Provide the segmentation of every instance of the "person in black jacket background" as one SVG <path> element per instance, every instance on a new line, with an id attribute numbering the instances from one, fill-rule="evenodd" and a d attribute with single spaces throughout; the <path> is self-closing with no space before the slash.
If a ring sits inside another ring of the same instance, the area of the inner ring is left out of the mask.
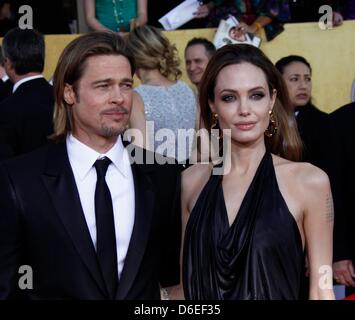
<path id="1" fill-rule="evenodd" d="M 355 119 L 355 101 L 337 109 L 330 114 L 330 120 L 332 131 L 332 151 L 330 154 L 332 158 L 332 163 L 331 178 L 335 212 L 334 229 L 334 239 L 333 268 L 334 278 L 338 283 L 346 286 L 346 295 L 355 294 L 355 274 L 354 270 L 355 260 L 355 206 L 354 197 L 355 193 L 354 189 L 355 175 L 355 129 L 354 125 Z"/>
<path id="2" fill-rule="evenodd" d="M 12 94 L 13 84 L 7 75 L 5 70 L 4 63 L 4 58 L 2 54 L 2 48 L 0 45 L 0 102 L 2 101 L 10 95 Z"/>
<path id="3" fill-rule="evenodd" d="M 45 47 L 43 35 L 32 29 L 23 30 L 16 28 L 9 31 L 4 37 L 3 42 L 4 65 L 7 74 L 14 84 L 13 94 L 0 104 L 0 159 L 8 158 L 28 152 L 47 143 L 47 136 L 53 132 L 52 118 L 54 105 L 53 88 L 44 78 L 42 74 L 44 66 L 45 52 Z"/>
<path id="4" fill-rule="evenodd" d="M 288 90 L 290 101 L 294 109 L 297 125 L 303 144 L 302 156 L 301 161 L 308 162 L 320 168 L 329 174 L 330 168 L 330 163 L 328 159 L 329 152 L 328 147 L 330 136 L 329 119 L 328 114 L 320 110 L 312 104 L 311 100 L 312 88 L 312 71 L 310 63 L 304 57 L 295 55 L 292 55 L 282 58 L 275 63 L 276 67 L 282 75 Z M 308 299 L 308 289 L 309 285 L 308 274 L 308 261 L 305 261 L 305 276 L 302 281 L 301 290 L 301 299 Z"/>
<path id="5" fill-rule="evenodd" d="M 327 145 L 329 141 L 329 121 L 328 114 L 322 111 L 313 105 L 311 101 L 312 87 L 312 71 L 310 63 L 303 57 L 295 55 L 291 55 L 278 60 L 275 65 L 281 73 L 286 83 L 291 103 L 294 107 L 297 124 L 303 144 L 303 152 L 302 161 L 309 162 L 327 172 L 329 165 L 327 159 Z"/>

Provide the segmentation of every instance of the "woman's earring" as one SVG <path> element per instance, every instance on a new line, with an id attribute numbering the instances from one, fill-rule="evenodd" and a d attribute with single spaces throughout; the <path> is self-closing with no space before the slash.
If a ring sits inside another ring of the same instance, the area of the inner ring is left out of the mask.
<path id="1" fill-rule="evenodd" d="M 216 113 L 215 112 L 212 116 L 212 120 L 211 129 L 219 129 L 217 128 L 218 122 L 218 114 Z"/>
<path id="2" fill-rule="evenodd" d="M 273 111 L 271 109 L 269 112 L 270 121 L 269 119 L 269 125 L 267 129 L 265 131 L 265 135 L 269 138 L 270 138 L 274 135 L 275 135 L 278 129 L 277 124 L 276 126 L 276 121 L 274 117 Z"/>
<path id="3" fill-rule="evenodd" d="M 215 113 L 212 115 L 211 132 L 212 136 L 213 136 L 219 140 L 222 136 L 222 133 L 219 127 L 218 119 L 218 115 L 219 114 Z M 215 130 L 218 130 L 218 134 L 215 133 Z"/>

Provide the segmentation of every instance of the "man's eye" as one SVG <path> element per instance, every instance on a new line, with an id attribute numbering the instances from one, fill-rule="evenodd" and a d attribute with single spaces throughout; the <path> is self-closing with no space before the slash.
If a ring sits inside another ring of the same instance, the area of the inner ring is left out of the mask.
<path id="1" fill-rule="evenodd" d="M 132 84 L 130 83 L 125 83 L 121 85 L 121 88 L 126 89 L 132 89 Z"/>
<path id="2" fill-rule="evenodd" d="M 101 84 L 96 87 L 100 88 L 108 88 L 109 85 L 107 84 Z"/>

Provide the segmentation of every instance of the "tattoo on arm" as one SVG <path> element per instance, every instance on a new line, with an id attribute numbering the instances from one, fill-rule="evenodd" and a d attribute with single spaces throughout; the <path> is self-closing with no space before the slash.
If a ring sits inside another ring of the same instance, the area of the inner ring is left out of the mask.
<path id="1" fill-rule="evenodd" d="M 326 216 L 327 222 L 332 223 L 333 223 L 334 219 L 334 210 L 332 196 L 329 192 L 326 198 Z"/>

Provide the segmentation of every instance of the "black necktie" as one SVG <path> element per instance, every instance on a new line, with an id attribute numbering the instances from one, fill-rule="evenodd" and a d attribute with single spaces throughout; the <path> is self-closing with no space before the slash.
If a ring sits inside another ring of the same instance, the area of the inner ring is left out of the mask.
<path id="1" fill-rule="evenodd" d="M 105 179 L 106 172 L 111 160 L 105 157 L 105 158 L 97 160 L 94 165 L 97 173 L 97 180 L 95 194 L 95 212 L 97 237 L 96 250 L 98 259 L 101 269 L 108 291 L 110 299 L 114 299 L 118 283 L 117 256 L 116 242 L 114 221 L 112 201 L 111 195 Z"/>

